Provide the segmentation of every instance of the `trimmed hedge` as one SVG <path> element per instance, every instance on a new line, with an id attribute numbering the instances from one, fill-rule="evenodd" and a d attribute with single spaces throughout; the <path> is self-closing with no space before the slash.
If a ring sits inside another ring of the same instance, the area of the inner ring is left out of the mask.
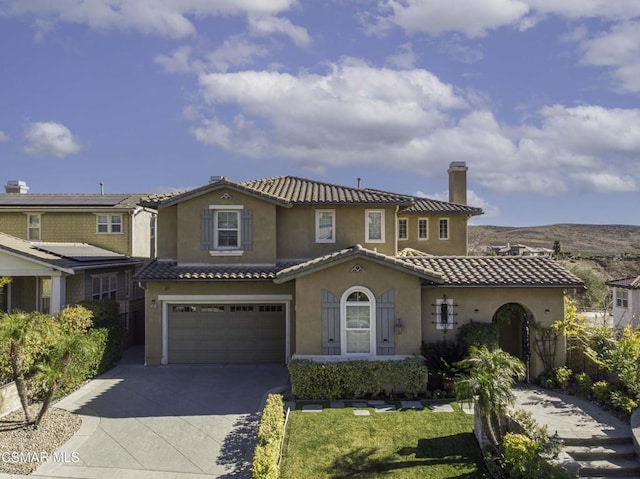
<path id="1" fill-rule="evenodd" d="M 427 379 L 427 367 L 423 358 L 416 357 L 402 360 L 374 361 L 357 360 L 328 362 L 323 362 L 305 359 L 294 359 L 289 362 L 288 367 L 291 379 L 292 392 L 294 396 L 300 399 L 329 400 L 342 399 L 357 399 L 369 396 L 377 396 L 383 393 L 390 395 L 397 393 L 401 393 L 410 398 L 416 397 L 425 387 Z"/>
<path id="2" fill-rule="evenodd" d="M 279 459 L 281 447 L 284 436 L 284 430 L 285 422 L 283 396 L 278 394 L 269 394 L 267 398 L 266 404 L 263 410 L 257 436 L 258 440 L 254 453 L 252 469 L 252 479 L 277 479 L 279 472 Z"/>
<path id="3" fill-rule="evenodd" d="M 86 300 L 78 303 L 93 312 L 93 325 L 90 331 L 101 330 L 105 331 L 106 339 L 103 343 L 99 343 L 100 358 L 94 376 L 101 374 L 111 368 L 121 359 L 123 354 L 124 334 L 125 330 L 123 322 L 119 316 L 118 304 L 115 300 L 104 299 L 100 300 Z"/>

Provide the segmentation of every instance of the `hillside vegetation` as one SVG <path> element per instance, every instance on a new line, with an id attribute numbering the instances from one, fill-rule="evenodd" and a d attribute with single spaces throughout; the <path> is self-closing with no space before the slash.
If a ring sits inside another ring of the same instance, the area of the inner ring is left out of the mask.
<path id="1" fill-rule="evenodd" d="M 542 247 L 552 249 L 555 241 L 560 241 L 566 258 L 562 262 L 570 271 L 576 268 L 590 270 L 604 280 L 640 275 L 640 226 L 622 225 L 557 224 L 544 226 L 527 227 L 469 226 L 469 248 L 471 254 L 484 254 L 490 245 L 521 244 L 534 247 Z"/>

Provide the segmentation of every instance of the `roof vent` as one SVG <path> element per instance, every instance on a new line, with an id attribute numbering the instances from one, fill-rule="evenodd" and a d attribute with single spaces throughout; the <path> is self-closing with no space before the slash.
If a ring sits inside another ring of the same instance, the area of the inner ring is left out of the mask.
<path id="1" fill-rule="evenodd" d="M 214 183 L 226 180 L 227 179 L 223 176 L 219 176 L 215 175 L 217 176 L 211 176 L 210 179 L 209 183 Z"/>
<path id="2" fill-rule="evenodd" d="M 27 182 L 16 180 L 9 180 L 5 186 L 5 192 L 8 193 L 26 194 L 29 188 L 26 183 Z"/>

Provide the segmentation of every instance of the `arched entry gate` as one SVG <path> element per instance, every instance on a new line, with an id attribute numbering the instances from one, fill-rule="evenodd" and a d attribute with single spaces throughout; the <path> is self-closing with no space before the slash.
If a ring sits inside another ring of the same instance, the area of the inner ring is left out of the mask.
<path id="1" fill-rule="evenodd" d="M 498 324 L 499 336 L 499 347 L 504 351 L 522 360 L 526 367 L 526 372 L 525 381 L 529 385 L 530 377 L 531 337 L 531 316 L 525 308 L 518 303 L 507 303 L 500 307 L 493 316 L 493 322 Z"/>

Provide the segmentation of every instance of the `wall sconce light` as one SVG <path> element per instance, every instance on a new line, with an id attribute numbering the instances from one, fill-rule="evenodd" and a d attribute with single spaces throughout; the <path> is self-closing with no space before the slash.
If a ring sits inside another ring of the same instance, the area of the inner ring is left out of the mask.
<path id="1" fill-rule="evenodd" d="M 545 314 L 549 314 L 550 313 L 550 309 L 546 309 L 544 310 Z"/>
<path id="2" fill-rule="evenodd" d="M 149 308 L 152 309 L 156 309 L 157 307 L 157 305 L 156 300 L 151 300 L 150 305 L 149 303 Z"/>
<path id="3" fill-rule="evenodd" d="M 403 326 L 402 322 L 400 318 L 397 318 L 397 319 L 395 323 L 395 328 L 398 334 L 401 334 L 402 332 Z"/>

